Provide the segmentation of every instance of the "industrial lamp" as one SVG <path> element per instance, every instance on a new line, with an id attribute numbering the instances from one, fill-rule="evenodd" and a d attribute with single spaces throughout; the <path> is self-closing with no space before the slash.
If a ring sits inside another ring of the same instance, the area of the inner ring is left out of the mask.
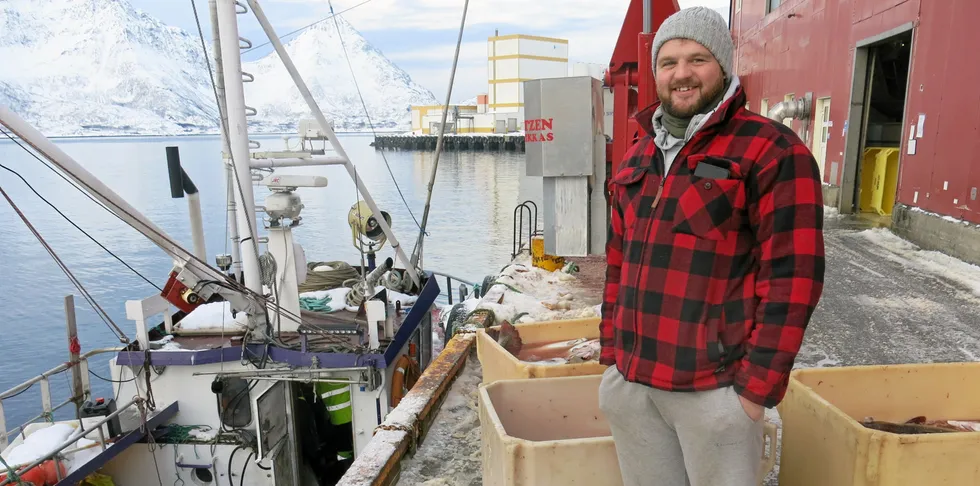
<path id="1" fill-rule="evenodd" d="M 370 208 L 364 201 L 359 201 L 351 207 L 348 217 L 348 223 L 351 228 L 353 245 L 359 249 L 366 246 L 369 270 L 375 267 L 375 253 L 382 248 L 387 240 L 379 222 Z M 390 228 L 392 220 L 390 214 L 384 211 L 380 211 L 381 215 Z"/>

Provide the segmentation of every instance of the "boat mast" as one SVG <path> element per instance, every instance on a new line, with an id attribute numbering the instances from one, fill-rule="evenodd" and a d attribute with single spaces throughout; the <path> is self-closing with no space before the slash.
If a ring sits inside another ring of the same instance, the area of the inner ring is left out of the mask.
<path id="1" fill-rule="evenodd" d="M 235 196 L 237 225 L 241 236 L 239 243 L 245 286 L 256 293 L 262 294 L 262 287 L 257 236 L 257 223 L 250 165 L 250 155 L 242 70 L 241 69 L 240 47 L 235 0 L 217 0 L 215 21 L 218 29 L 227 121 L 224 130 L 227 136 L 233 170 L 233 191 Z"/>
<path id="2" fill-rule="evenodd" d="M 279 57 L 318 123 L 322 131 L 328 139 L 333 149 L 341 159 L 362 198 L 374 214 L 380 216 L 381 212 L 362 180 L 348 156 L 299 73 L 257 0 L 246 0 L 252 12 L 262 27 Z M 381 217 L 376 218 L 379 225 L 414 284 L 421 289 L 421 283 L 419 273 L 408 257 L 385 219 Z M 229 34 L 223 30 L 222 24 L 222 47 L 226 59 L 230 55 L 228 45 Z M 228 9 L 234 9 L 233 0 L 218 0 L 228 5 Z M 231 68 L 226 64 L 226 82 L 232 81 L 227 74 Z M 237 29 L 232 39 L 237 47 Z M 230 124 L 234 127 L 234 120 L 229 120 Z M 230 110 L 229 115 L 233 114 Z"/>
<path id="3" fill-rule="evenodd" d="M 221 53 L 221 44 L 217 19 L 217 0 L 209 0 L 209 8 L 213 42 L 215 94 L 219 112 L 219 127 L 222 144 L 222 160 L 225 167 L 227 188 L 226 201 L 228 217 L 227 224 L 231 246 L 232 265 L 231 269 L 237 281 L 242 281 L 242 265 L 238 227 L 235 191 L 235 175 L 234 168 L 231 164 L 229 140 L 227 112 L 224 99 L 225 95 L 223 72 L 223 61 Z"/>
<path id="4" fill-rule="evenodd" d="M 442 111 L 442 115 L 433 164 L 427 188 L 427 196 L 418 238 L 412 257 L 412 266 L 421 265 L 425 233 L 425 229 L 427 225 L 434 185 L 440 158 L 443 148 L 445 129 L 455 76 L 468 7 L 469 0 L 465 0 L 459 32 L 446 96 L 446 100 Z M 454 118 L 454 123 L 458 124 L 458 118 Z"/>

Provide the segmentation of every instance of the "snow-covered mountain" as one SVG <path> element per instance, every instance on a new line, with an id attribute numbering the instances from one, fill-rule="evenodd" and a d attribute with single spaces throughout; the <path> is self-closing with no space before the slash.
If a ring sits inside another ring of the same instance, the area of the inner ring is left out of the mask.
<path id="1" fill-rule="evenodd" d="M 217 112 L 199 41 L 182 30 L 168 26 L 136 10 L 126 1 L 104 0 L 3 0 L 0 6 L 0 100 L 47 135 L 172 134 L 213 131 L 217 125 Z"/>
<path id="2" fill-rule="evenodd" d="M 328 120 L 332 120 L 337 130 L 357 130 L 369 127 L 364 105 L 375 129 L 408 129 L 410 125 L 410 105 L 431 105 L 439 103 L 431 92 L 414 82 L 407 73 L 394 64 L 372 45 L 342 17 L 318 23 L 285 44 L 285 48 Z M 244 65 L 242 70 L 254 74 L 255 82 L 245 84 L 246 103 L 258 109 L 258 115 L 250 120 L 250 125 L 270 130 L 291 130 L 299 118 L 312 118 L 312 114 L 276 53 L 273 52 L 264 58 Z M 350 67 L 344 52 L 345 47 L 350 60 Z"/>
<path id="3" fill-rule="evenodd" d="M 165 25 L 131 6 L 127 0 L 0 0 L 0 104 L 5 104 L 49 136 L 134 134 L 145 135 L 216 133 L 218 120 L 214 96 L 198 34 Z M 328 118 L 334 120 L 337 129 L 355 129 L 367 123 L 331 20 L 298 36 L 286 46 Z M 410 104 L 435 104 L 435 97 L 389 61 L 347 23 L 341 20 L 341 32 L 374 124 L 381 128 L 407 127 L 410 121 Z M 258 108 L 258 116 L 249 119 L 252 131 L 293 130 L 298 118 L 311 116 L 277 57 L 273 54 L 243 67 L 257 78 L 255 83 L 246 83 L 246 104 Z M 210 50 L 210 26 L 204 25 L 206 40 Z M 207 12 L 200 12 L 203 22 L 207 22 Z"/>

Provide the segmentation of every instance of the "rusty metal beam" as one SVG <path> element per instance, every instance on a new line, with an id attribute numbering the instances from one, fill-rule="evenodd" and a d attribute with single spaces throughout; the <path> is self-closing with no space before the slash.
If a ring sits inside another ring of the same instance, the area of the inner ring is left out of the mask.
<path id="1" fill-rule="evenodd" d="M 462 333 L 454 336 L 426 369 L 415 385 L 377 429 L 375 435 L 341 479 L 337 486 L 384 486 L 394 482 L 400 469 L 400 461 L 421 443 L 432 424 L 441 404 L 445 399 L 450 387 L 464 367 L 475 341 L 475 333 Z"/>

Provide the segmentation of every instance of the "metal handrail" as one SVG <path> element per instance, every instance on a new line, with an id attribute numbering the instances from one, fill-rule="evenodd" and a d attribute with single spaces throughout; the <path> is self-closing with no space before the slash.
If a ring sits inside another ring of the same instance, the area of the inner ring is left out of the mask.
<path id="1" fill-rule="evenodd" d="M 451 306 L 453 303 L 453 290 L 452 281 L 455 280 L 470 287 L 474 287 L 475 283 L 469 281 L 443 272 L 433 271 L 428 271 L 435 276 L 446 277 L 447 289 L 446 288 L 448 302 Z M 465 296 L 461 293 L 460 300 L 464 300 Z"/>
<path id="2" fill-rule="evenodd" d="M 75 443 L 89 433 L 96 429 L 101 433 L 101 427 L 106 423 L 115 418 L 121 413 L 143 399 L 132 399 L 124 405 L 97 422 L 91 428 L 86 430 L 85 425 L 80 423 L 78 432 L 70 436 L 66 441 L 61 443 L 57 448 L 44 456 L 21 468 L 16 465 L 9 465 L 19 475 L 51 459 L 62 451 Z M 14 480 L 11 474 L 8 474 L 7 478 L 0 482 L 0 486 L 11 484 Z M 107 449 L 104 439 L 101 444 L 103 450 Z"/>
<path id="3" fill-rule="evenodd" d="M 30 386 L 54 375 L 70 369 L 74 365 L 69 362 L 65 362 L 31 379 L 0 393 L 0 400 L 7 399 L 30 387 Z M 124 347 L 113 347 L 111 348 L 101 348 L 95 349 L 84 354 L 79 357 L 79 362 L 86 360 L 90 357 L 95 355 L 122 351 Z"/>
<path id="4" fill-rule="evenodd" d="M 84 366 L 84 372 L 88 371 L 88 359 L 93 356 L 121 351 L 124 347 L 111 347 L 109 348 L 97 348 L 80 355 L 77 362 L 64 362 L 41 374 L 0 393 L 0 450 L 7 447 L 10 437 L 22 433 L 25 428 L 39 419 L 49 416 L 69 404 L 79 395 L 78 390 L 74 393 L 76 397 L 71 397 L 55 406 L 51 405 L 50 401 L 49 378 L 70 369 L 75 366 Z M 18 426 L 8 430 L 6 426 L 6 419 L 2 401 L 15 397 L 37 383 L 41 383 L 42 403 L 43 412 Z M 82 399 L 91 394 L 88 377 L 84 374 L 82 378 L 83 388 L 80 395 Z"/>

